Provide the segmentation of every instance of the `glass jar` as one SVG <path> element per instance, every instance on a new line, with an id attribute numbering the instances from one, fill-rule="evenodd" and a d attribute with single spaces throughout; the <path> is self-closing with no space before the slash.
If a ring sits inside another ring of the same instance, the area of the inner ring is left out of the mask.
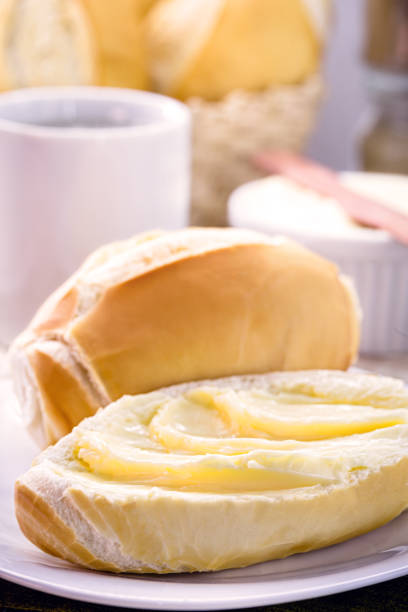
<path id="1" fill-rule="evenodd" d="M 408 0 L 367 0 L 366 5 L 366 26 L 364 52 L 364 59 L 366 67 L 364 72 L 366 89 L 371 103 L 371 107 L 360 144 L 360 161 L 364 170 L 408 174 Z"/>
<path id="2" fill-rule="evenodd" d="M 372 70 L 368 71 L 367 89 L 371 102 L 371 107 L 364 131 L 360 141 L 360 157 L 362 168 L 368 171 L 386 172 L 404 174 L 408 174 L 408 75 L 397 74 Z"/>

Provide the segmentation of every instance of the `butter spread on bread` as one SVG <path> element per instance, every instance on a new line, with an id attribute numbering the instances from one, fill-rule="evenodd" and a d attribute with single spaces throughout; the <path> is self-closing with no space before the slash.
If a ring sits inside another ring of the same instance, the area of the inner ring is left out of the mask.
<path id="1" fill-rule="evenodd" d="M 155 572 L 209 571 L 242 566 L 330 545 L 378 527 L 401 513 L 408 506 L 408 393 L 401 381 L 378 376 L 334 371 L 307 371 L 238 377 L 191 383 L 131 397 L 126 396 L 81 423 L 74 431 L 41 454 L 30 470 L 16 482 L 16 511 L 20 526 L 29 539 L 45 551 L 87 567 L 114 571 Z"/>
<path id="2" fill-rule="evenodd" d="M 82 267 L 45 302 L 29 326 L 16 340 L 11 349 L 13 374 L 25 421 L 42 445 L 55 442 L 83 418 L 91 415 L 101 406 L 126 394 L 144 393 L 158 388 L 188 381 L 279 370 L 320 369 L 347 369 L 355 357 L 359 333 L 358 307 L 348 285 L 333 264 L 285 238 L 271 238 L 245 230 L 189 228 L 181 231 L 146 234 L 101 248 L 88 258 Z"/>

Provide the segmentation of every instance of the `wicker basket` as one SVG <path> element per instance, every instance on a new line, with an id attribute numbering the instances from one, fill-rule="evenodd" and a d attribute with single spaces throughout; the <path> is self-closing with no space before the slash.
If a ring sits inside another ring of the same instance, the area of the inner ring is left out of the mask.
<path id="1" fill-rule="evenodd" d="M 250 161 L 252 154 L 263 149 L 274 148 L 300 151 L 313 125 L 323 90 L 323 84 L 321 75 L 314 75 L 300 85 L 272 87 L 260 93 L 234 91 L 221 101 L 211 102 L 195 98 L 188 101 L 193 117 L 193 169 L 192 204 L 190 222 L 194 225 L 222 226 L 227 224 L 226 203 L 229 195 L 236 186 L 263 175 L 253 167 Z"/>

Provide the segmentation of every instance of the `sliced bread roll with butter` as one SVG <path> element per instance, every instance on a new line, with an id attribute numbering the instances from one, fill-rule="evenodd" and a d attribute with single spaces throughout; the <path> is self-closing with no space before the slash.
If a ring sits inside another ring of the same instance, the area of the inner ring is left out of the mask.
<path id="1" fill-rule="evenodd" d="M 40 455 L 31 469 L 16 482 L 16 516 L 25 535 L 44 551 L 89 568 L 121 572 L 178 572 L 209 571 L 239 567 L 331 545 L 374 529 L 400 514 L 408 505 L 408 393 L 401 381 L 372 375 L 327 371 L 308 371 L 249 376 L 192 383 L 137 396 L 124 397 L 76 427 L 73 432 Z"/>
<path id="2" fill-rule="evenodd" d="M 85 417 L 92 415 L 100 407 L 127 394 L 141 393 L 187 381 L 276 370 L 323 369 L 347 369 L 357 352 L 359 332 L 358 309 L 352 290 L 333 264 L 285 238 L 268 238 L 261 234 L 244 230 L 188 228 L 180 231 L 149 234 L 106 246 L 92 254 L 78 272 L 50 297 L 11 348 L 12 367 L 25 421 L 42 445 L 54 442 L 67 433 Z"/>

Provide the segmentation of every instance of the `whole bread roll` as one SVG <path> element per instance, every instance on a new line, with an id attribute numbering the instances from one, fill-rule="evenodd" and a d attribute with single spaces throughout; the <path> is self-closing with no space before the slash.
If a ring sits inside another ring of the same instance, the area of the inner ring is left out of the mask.
<path id="1" fill-rule="evenodd" d="M 149 84 L 145 47 L 143 42 L 142 21 L 148 11 L 157 0 L 3 0 L 0 4 L 0 89 L 48 85 L 100 85 L 141 88 L 147 88 Z"/>
<path id="2" fill-rule="evenodd" d="M 96 251 L 72 277 L 45 302 L 27 329 L 15 341 L 11 349 L 13 373 L 20 402 L 28 425 L 42 445 L 54 442 L 67 433 L 83 418 L 94 413 L 98 407 L 127 394 L 140 393 L 187 381 L 277 370 L 313 369 L 346 369 L 354 359 L 358 347 L 359 325 L 356 303 L 352 292 L 333 264 L 284 238 L 271 238 L 246 230 L 189 228 L 181 231 L 148 234 L 106 246 Z"/>
<path id="3" fill-rule="evenodd" d="M 147 17 L 146 30 L 150 68 L 155 87 L 164 93 L 183 99 L 196 96 L 209 100 L 217 100 L 234 90 L 257 91 L 276 85 L 299 83 L 317 71 L 323 41 L 326 30 L 330 5 L 328 0 L 162 0 Z"/>
<path id="4" fill-rule="evenodd" d="M 374 529 L 400 514 L 408 506 L 408 394 L 401 381 L 378 376 L 324 371 L 308 371 L 249 376 L 189 384 L 122 399 L 84 421 L 56 445 L 46 450 L 16 483 L 16 515 L 24 534 L 44 551 L 89 568 L 120 572 L 175 572 L 208 571 L 239 567 L 331 545 Z"/>

